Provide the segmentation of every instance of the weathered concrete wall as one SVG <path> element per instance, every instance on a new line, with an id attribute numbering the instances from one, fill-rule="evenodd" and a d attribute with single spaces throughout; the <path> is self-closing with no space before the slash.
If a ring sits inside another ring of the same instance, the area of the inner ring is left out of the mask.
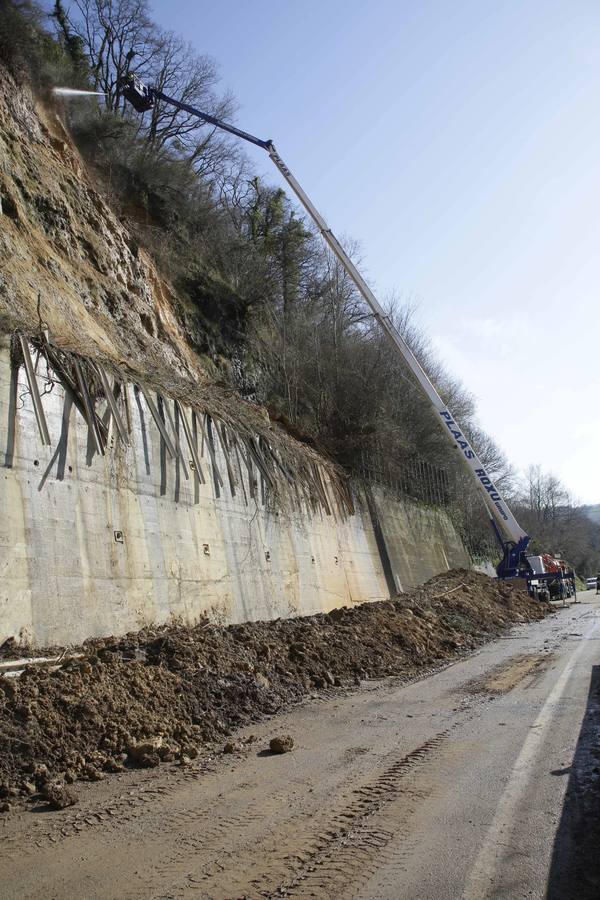
<path id="1" fill-rule="evenodd" d="M 380 487 L 374 487 L 372 491 L 392 571 L 395 588 L 401 592 L 423 583 L 434 574 L 460 566 L 469 567 L 468 556 L 450 519 L 438 509 L 428 508 L 390 498 Z"/>
<path id="2" fill-rule="evenodd" d="M 53 442 L 48 448 L 40 440 L 24 370 L 11 370 L 7 337 L 0 346 L 0 641 L 11 635 L 41 645 L 77 642 L 92 636 L 121 633 L 178 618 L 192 623 L 205 613 L 223 623 L 325 611 L 341 605 L 385 598 L 389 592 L 371 511 L 358 490 L 355 516 L 312 514 L 266 507 L 237 491 L 234 498 L 225 491 L 216 499 L 213 483 L 184 478 L 180 465 L 166 456 L 164 445 L 140 394 L 128 387 L 132 431 L 130 448 L 114 439 L 104 458 L 93 454 L 85 421 L 59 384 L 47 385 L 43 403 Z M 392 499 L 377 489 L 372 495 L 396 585 L 405 590 L 445 568 L 468 564 L 467 556 L 447 516 Z"/>

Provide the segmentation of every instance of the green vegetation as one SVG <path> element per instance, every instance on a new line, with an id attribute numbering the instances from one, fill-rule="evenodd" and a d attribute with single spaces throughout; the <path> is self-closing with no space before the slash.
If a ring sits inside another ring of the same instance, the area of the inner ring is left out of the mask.
<path id="1" fill-rule="evenodd" d="M 38 89 L 68 81 L 71 87 L 85 87 L 87 83 L 87 62 L 83 46 L 78 39 L 66 43 L 51 32 L 47 27 L 47 16 L 33 0 L 5 0 L 0 6 L 0 59 L 18 78 L 27 77 Z M 57 7 L 62 8 L 59 0 Z"/>
<path id="2" fill-rule="evenodd" d="M 57 84 L 105 92 L 105 101 L 86 100 L 65 104 L 64 112 L 77 145 L 103 184 L 109 200 L 176 289 L 189 341 L 199 352 L 209 354 L 242 395 L 267 405 L 272 415 L 295 435 L 315 444 L 355 473 L 378 479 L 426 502 L 448 504 L 473 555 L 488 556 L 492 545 L 486 515 L 476 491 L 437 424 L 429 406 L 370 315 L 349 278 L 284 192 L 257 179 L 240 146 L 197 120 L 159 104 L 142 117 L 127 106 L 118 88 L 120 78 L 134 73 L 165 91 L 226 120 L 235 114 L 234 98 L 220 92 L 217 63 L 153 23 L 146 0 L 57 0 L 47 15 L 30 0 L 7 0 L 0 9 L 0 54 L 19 79 L 26 75 L 40 93 Z M 496 482 L 518 507 L 517 514 L 547 550 L 561 551 L 587 572 L 600 565 L 600 541 L 596 527 L 566 498 L 552 501 L 552 516 L 534 497 L 531 484 L 520 488 L 513 471 L 494 441 L 477 427 L 473 397 L 444 370 L 415 321 L 413 306 L 390 297 L 387 304 L 391 316 L 474 443 Z M 359 247 L 347 241 L 347 249 L 357 259 Z"/>

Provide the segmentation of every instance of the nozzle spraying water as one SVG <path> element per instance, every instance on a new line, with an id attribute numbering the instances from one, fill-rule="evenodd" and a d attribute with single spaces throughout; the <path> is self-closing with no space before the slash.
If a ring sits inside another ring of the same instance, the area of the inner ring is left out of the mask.
<path id="1" fill-rule="evenodd" d="M 106 92 L 101 92 L 82 90 L 78 89 L 55 87 L 52 92 L 64 96 L 106 96 Z"/>

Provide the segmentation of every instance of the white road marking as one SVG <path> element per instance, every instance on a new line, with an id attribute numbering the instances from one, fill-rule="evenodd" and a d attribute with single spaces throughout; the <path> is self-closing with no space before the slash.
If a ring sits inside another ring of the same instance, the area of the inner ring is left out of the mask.
<path id="1" fill-rule="evenodd" d="M 474 864 L 462 895 L 462 900 L 482 900 L 491 896 L 497 864 L 502 854 L 497 851 L 513 822 L 517 808 L 531 777 L 537 756 L 545 740 L 548 729 L 556 712 L 556 706 L 564 691 L 574 668 L 587 642 L 600 625 L 596 622 L 582 638 L 579 646 L 567 661 L 565 667 L 548 696 L 523 745 L 512 771 L 510 779 L 498 803 L 495 814 Z"/>

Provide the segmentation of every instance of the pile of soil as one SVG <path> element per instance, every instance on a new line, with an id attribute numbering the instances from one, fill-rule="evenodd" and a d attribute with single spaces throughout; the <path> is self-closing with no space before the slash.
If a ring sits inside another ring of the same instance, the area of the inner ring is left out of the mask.
<path id="1" fill-rule="evenodd" d="M 47 647 L 42 651 L 37 651 L 29 643 L 20 643 L 13 637 L 8 637 L 0 646 L 0 661 L 14 660 L 24 658 L 29 658 L 41 655 L 48 656 L 57 656 L 65 649 L 61 647 Z"/>
<path id="2" fill-rule="evenodd" d="M 79 649 L 83 655 L 52 671 L 30 667 L 18 678 L 0 677 L 0 798 L 34 794 L 48 784 L 101 779 L 106 771 L 120 771 L 125 765 L 150 766 L 178 758 L 183 760 L 197 756 L 199 745 L 220 741 L 238 727 L 284 708 L 317 690 L 331 686 L 346 686 L 392 674 L 410 674 L 474 648 L 512 624 L 542 618 L 545 610 L 519 589 L 466 570 L 457 570 L 436 577 L 415 591 L 391 601 L 370 603 L 309 617 L 220 627 L 204 621 L 193 627 L 166 626 L 116 638 L 89 641 Z"/>

